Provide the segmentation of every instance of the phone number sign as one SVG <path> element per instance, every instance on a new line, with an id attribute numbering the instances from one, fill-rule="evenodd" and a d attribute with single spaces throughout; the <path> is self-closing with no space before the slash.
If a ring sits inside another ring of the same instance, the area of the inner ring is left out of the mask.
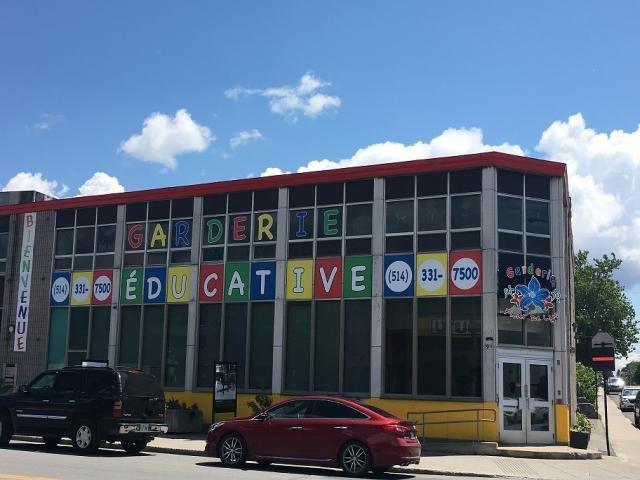
<path id="1" fill-rule="evenodd" d="M 413 255 L 387 255 L 384 260 L 384 295 L 388 297 L 396 297 L 413 296 L 414 285 L 413 270 L 413 264 L 414 262 Z"/>
<path id="2" fill-rule="evenodd" d="M 447 252 L 442 253 L 418 254 L 416 264 L 416 280 L 417 284 L 416 293 L 417 296 L 445 296 L 447 293 L 447 280 L 448 276 L 447 271 Z"/>
<path id="3" fill-rule="evenodd" d="M 455 251 L 450 254 L 449 261 L 449 291 L 451 295 L 457 295 L 482 294 L 482 255 L 481 251 Z"/>

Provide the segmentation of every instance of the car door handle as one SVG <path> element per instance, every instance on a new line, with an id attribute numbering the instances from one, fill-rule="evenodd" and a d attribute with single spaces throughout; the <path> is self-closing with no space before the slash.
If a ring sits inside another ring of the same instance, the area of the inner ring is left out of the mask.
<path id="1" fill-rule="evenodd" d="M 48 403 L 51 401 L 47 399 L 44 400 L 42 400 L 42 403 Z"/>
<path id="2" fill-rule="evenodd" d="M 69 403 L 76 403 L 76 400 L 71 399 L 70 401 L 69 399 Z"/>
<path id="3" fill-rule="evenodd" d="M 300 426 L 293 426 L 288 428 L 290 429 L 288 430 L 301 430 L 304 428 Z"/>
<path id="4" fill-rule="evenodd" d="M 337 429 L 344 430 L 350 428 L 347 426 L 335 426 L 332 428 Z"/>

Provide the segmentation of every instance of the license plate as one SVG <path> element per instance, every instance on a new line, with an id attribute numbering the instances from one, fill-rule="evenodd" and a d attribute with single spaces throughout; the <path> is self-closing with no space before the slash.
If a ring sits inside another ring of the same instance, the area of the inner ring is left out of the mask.
<path id="1" fill-rule="evenodd" d="M 149 425 L 147 424 L 140 424 L 139 427 L 139 431 L 144 432 L 148 432 L 149 430 Z"/>

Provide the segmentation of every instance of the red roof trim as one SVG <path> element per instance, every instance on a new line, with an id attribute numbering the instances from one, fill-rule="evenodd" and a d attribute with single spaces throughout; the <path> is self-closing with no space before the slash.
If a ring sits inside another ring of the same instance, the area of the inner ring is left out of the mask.
<path id="1" fill-rule="evenodd" d="M 78 197 L 16 205 L 0 206 L 0 215 L 15 214 L 29 212 L 121 204 L 198 196 L 239 191 L 255 190 L 311 184 L 350 181 L 370 178 L 478 168 L 491 166 L 520 172 L 551 176 L 565 176 L 566 165 L 562 163 L 496 152 L 483 153 L 362 166 L 256 178 L 215 182 L 211 183 L 181 186 L 94 196 Z"/>

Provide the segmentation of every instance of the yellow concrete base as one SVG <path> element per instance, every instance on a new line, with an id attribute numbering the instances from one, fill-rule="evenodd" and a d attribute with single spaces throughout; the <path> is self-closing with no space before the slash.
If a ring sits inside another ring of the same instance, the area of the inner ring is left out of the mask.
<path id="1" fill-rule="evenodd" d="M 554 409 L 555 415 L 555 432 L 556 444 L 563 445 L 569 445 L 570 415 L 569 406 L 564 404 L 556 404 Z"/>

